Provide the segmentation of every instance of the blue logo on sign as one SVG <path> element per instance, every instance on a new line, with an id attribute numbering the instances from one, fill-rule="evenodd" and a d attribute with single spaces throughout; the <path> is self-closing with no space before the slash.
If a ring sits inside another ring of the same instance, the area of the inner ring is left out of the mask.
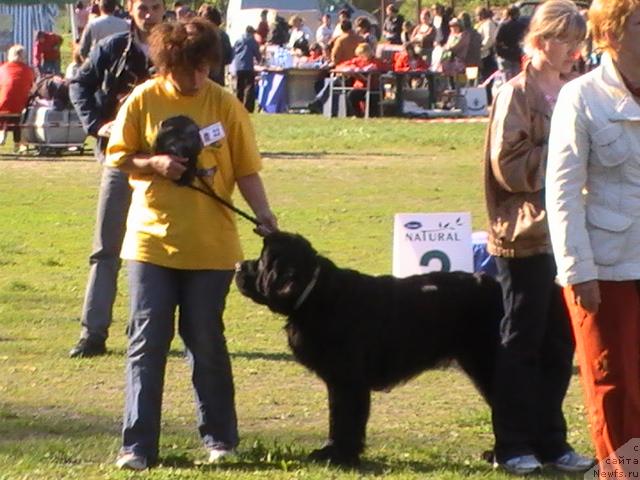
<path id="1" fill-rule="evenodd" d="M 414 230 L 418 229 L 422 227 L 422 225 L 420 222 L 416 221 L 412 221 L 407 223 L 403 226 L 408 229 Z"/>

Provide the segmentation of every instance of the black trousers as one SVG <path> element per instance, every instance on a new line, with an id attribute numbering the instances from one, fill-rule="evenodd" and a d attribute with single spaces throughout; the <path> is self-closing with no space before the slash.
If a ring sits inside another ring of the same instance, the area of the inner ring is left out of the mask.
<path id="1" fill-rule="evenodd" d="M 523 258 L 496 258 L 498 275 L 503 291 L 505 314 L 500 327 L 501 341 L 496 361 L 494 401 L 492 414 L 496 459 L 501 462 L 518 455 L 535 454 L 541 462 L 554 460 L 571 449 L 566 440 L 567 429 L 561 406 L 572 374 L 572 363 L 574 344 L 568 315 L 559 286 L 555 282 L 556 268 L 553 256 L 544 254 Z"/>
<path id="2" fill-rule="evenodd" d="M 255 108 L 255 71 L 243 71 L 236 71 L 236 88 L 235 90 L 236 96 L 249 112 L 253 112 Z"/>
<path id="3" fill-rule="evenodd" d="M 480 81 L 483 82 L 493 74 L 498 68 L 495 58 L 493 53 L 481 59 L 480 72 Z M 487 84 L 486 88 L 487 96 L 487 105 L 492 105 L 492 92 L 493 80 Z"/>
<path id="4" fill-rule="evenodd" d="M 366 90 L 357 88 L 349 91 L 347 98 L 348 101 L 347 106 L 347 114 L 350 116 L 364 117 L 365 113 L 361 106 L 362 102 L 366 102 Z M 379 94 L 376 92 L 371 92 L 370 94 L 369 117 L 375 117 L 379 116 Z"/>

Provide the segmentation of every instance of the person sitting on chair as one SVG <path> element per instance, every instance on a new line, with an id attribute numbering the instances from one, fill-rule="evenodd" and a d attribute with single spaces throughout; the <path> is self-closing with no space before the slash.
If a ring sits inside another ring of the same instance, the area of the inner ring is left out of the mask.
<path id="1" fill-rule="evenodd" d="M 9 48 L 7 55 L 7 60 L 4 64 L 0 65 L 0 114 L 4 115 L 9 114 L 20 114 L 27 104 L 30 91 L 34 82 L 35 75 L 33 69 L 26 64 L 25 51 L 24 46 L 16 44 Z M 17 148 L 20 141 L 20 129 L 17 125 L 9 127 L 13 132 L 14 142 Z M 1 122 L 2 141 L 0 144 L 4 142 L 5 122 Z"/>
<path id="2" fill-rule="evenodd" d="M 355 52 L 356 56 L 350 60 L 344 61 L 336 66 L 336 70 L 349 71 L 354 71 L 353 88 L 348 95 L 348 114 L 360 117 L 364 117 L 366 113 L 366 96 L 368 90 L 370 97 L 369 116 L 377 116 L 379 105 L 379 73 L 386 71 L 387 69 L 383 63 L 378 59 L 374 57 L 373 51 L 368 43 L 363 42 L 357 46 Z M 375 74 L 369 75 L 364 75 L 358 72 L 366 73 L 375 72 Z"/>

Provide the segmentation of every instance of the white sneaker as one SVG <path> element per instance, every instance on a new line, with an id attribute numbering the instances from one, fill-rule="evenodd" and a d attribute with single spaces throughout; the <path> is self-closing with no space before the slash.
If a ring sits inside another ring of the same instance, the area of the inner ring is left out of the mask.
<path id="1" fill-rule="evenodd" d="M 571 449 L 570 451 L 566 453 L 554 461 L 549 464 L 555 468 L 564 472 L 584 472 L 590 469 L 595 463 L 595 459 L 580 455 Z"/>
<path id="2" fill-rule="evenodd" d="M 216 463 L 221 461 L 226 458 L 233 457 L 235 454 L 234 450 L 227 449 L 221 448 L 214 448 L 209 450 L 208 463 Z"/>
<path id="3" fill-rule="evenodd" d="M 117 468 L 122 469 L 140 471 L 147 469 L 147 459 L 143 456 L 138 455 L 134 453 L 126 453 L 119 456 L 115 463 Z"/>
<path id="4" fill-rule="evenodd" d="M 514 475 L 525 475 L 541 469 L 542 465 L 534 455 L 520 455 L 522 456 L 517 456 L 500 463 L 496 461 L 494 463 L 494 468 L 500 468 Z"/>

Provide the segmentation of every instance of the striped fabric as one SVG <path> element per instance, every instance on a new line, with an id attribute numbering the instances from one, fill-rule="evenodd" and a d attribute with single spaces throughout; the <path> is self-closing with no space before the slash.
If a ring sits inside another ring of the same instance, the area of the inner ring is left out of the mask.
<path id="1" fill-rule="evenodd" d="M 13 44 L 20 44 L 24 46 L 27 53 L 26 57 L 31 63 L 32 57 L 32 52 L 35 34 L 38 30 L 49 31 L 54 31 L 55 21 L 60 9 L 57 5 L 48 3 L 42 4 L 15 4 L 18 2 L 0 1 L 0 15 L 7 15 L 11 17 L 13 21 Z M 6 57 L 6 51 L 0 52 L 0 60 L 5 61 Z"/>

